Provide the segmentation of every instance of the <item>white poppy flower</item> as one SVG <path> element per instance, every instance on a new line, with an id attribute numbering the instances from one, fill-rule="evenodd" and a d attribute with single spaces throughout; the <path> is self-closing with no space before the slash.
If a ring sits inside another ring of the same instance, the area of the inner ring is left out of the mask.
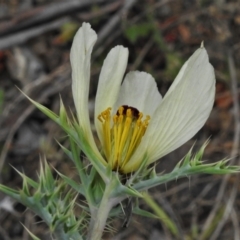
<path id="1" fill-rule="evenodd" d="M 88 109 L 88 99 L 90 79 L 90 62 L 92 49 L 97 39 L 97 35 L 88 23 L 83 23 L 82 27 L 77 32 L 72 45 L 70 58 L 72 67 L 72 88 L 79 124 L 92 150 L 103 164 L 110 164 L 113 170 L 123 173 L 129 173 L 137 170 L 143 160 L 147 158 L 147 164 L 149 164 L 179 147 L 195 135 L 204 124 L 209 116 L 213 106 L 215 91 L 215 77 L 213 67 L 209 62 L 207 53 L 203 45 L 196 51 L 183 66 L 170 88 L 163 99 L 158 91 L 156 83 L 154 79 L 149 73 L 135 71 L 128 73 L 123 80 L 128 58 L 128 49 L 121 46 L 117 46 L 111 50 L 104 62 L 100 75 L 96 97 L 95 110 L 95 124 L 98 136 L 101 143 L 100 152 L 95 143 L 91 130 Z"/>

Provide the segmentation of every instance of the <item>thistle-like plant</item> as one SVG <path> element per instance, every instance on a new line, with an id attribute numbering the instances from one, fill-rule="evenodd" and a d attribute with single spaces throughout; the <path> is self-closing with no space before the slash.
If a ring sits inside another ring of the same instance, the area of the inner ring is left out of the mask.
<path id="1" fill-rule="evenodd" d="M 228 166 L 228 161 L 224 160 L 214 163 L 207 163 L 202 160 L 205 145 L 194 155 L 191 149 L 170 173 L 156 173 L 155 167 L 150 164 L 177 148 L 194 136 L 205 123 L 212 109 L 215 95 L 215 77 L 213 68 L 209 62 L 207 53 L 203 45 L 195 52 L 183 66 L 170 88 L 163 99 L 157 89 L 156 82 L 150 74 L 136 71 L 128 73 L 123 80 L 127 64 L 128 50 L 121 46 L 114 47 L 105 59 L 100 75 L 95 106 L 95 125 L 100 142 L 100 146 L 96 145 L 91 129 L 88 107 L 88 98 L 90 79 L 90 67 L 91 53 L 98 36 L 91 28 L 90 24 L 84 23 L 77 33 L 73 41 L 70 57 L 72 68 L 72 88 L 77 117 L 70 119 L 61 100 L 59 116 L 42 105 L 29 98 L 32 103 L 40 110 L 59 125 L 68 134 L 69 144 L 69 150 L 60 144 L 63 151 L 73 162 L 79 177 L 79 182 L 58 172 L 59 178 L 55 180 L 46 160 L 41 164 L 38 182 L 20 173 L 23 179 L 23 186 L 21 190 L 16 190 L 0 185 L 0 190 L 14 198 L 35 212 L 46 222 L 56 239 L 61 240 L 77 240 L 81 239 L 100 240 L 109 218 L 118 217 L 122 212 L 121 203 L 127 199 L 142 198 L 144 191 L 161 184 L 183 177 L 201 173 L 216 174 L 234 173 L 239 171 L 239 166 Z M 132 212 L 146 216 L 152 216 L 138 207 L 138 201 L 134 201 Z M 85 154 L 90 164 L 85 165 L 81 155 L 81 151 Z M 30 233 L 34 240 L 39 238 Z M 86 201 L 79 201 L 79 195 Z"/>

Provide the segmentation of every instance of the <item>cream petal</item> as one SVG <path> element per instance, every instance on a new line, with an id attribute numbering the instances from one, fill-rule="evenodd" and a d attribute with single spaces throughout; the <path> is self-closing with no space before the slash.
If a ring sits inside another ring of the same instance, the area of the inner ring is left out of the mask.
<path id="1" fill-rule="evenodd" d="M 153 162 L 179 147 L 195 135 L 205 123 L 212 109 L 215 95 L 215 76 L 213 68 L 209 62 L 207 52 L 202 46 L 194 53 L 184 65 L 181 70 L 175 81 L 172 85 L 159 106 L 156 110 L 143 139 L 137 150 L 126 166 L 126 172 L 136 167 L 137 163 L 144 153 L 147 153 L 149 158 L 149 163 Z"/>
<path id="2" fill-rule="evenodd" d="M 98 119 L 98 115 L 109 107 L 113 108 L 118 96 L 124 74 L 126 70 L 128 59 L 128 49 L 121 46 L 116 46 L 110 51 L 105 60 L 100 74 L 95 104 L 95 124 L 98 135 L 101 142 L 102 142 L 102 129 L 100 121 Z"/>
<path id="3" fill-rule="evenodd" d="M 79 124 L 91 146 L 95 152 L 99 155 L 98 152 L 91 130 L 88 108 L 89 82 L 90 84 L 90 63 L 92 50 L 95 43 L 97 39 L 97 36 L 94 30 L 92 30 L 90 24 L 86 23 L 83 23 L 81 28 L 77 32 L 74 38 L 70 54 L 70 60 L 72 68 L 72 87 L 73 97 L 77 113 Z"/>
<path id="4" fill-rule="evenodd" d="M 144 72 L 134 71 L 128 73 L 125 78 L 120 90 L 119 94 L 118 99 L 115 105 L 115 111 L 122 105 L 127 105 L 136 108 L 141 112 L 143 112 L 144 116 L 148 115 L 152 116 L 154 112 L 160 103 L 162 98 L 158 90 L 157 85 L 154 79 L 150 74 Z"/>

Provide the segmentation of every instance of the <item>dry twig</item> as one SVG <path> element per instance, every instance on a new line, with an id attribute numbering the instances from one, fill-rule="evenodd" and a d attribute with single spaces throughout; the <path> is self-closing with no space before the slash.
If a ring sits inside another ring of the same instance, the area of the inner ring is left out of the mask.
<path id="1" fill-rule="evenodd" d="M 12 19 L 10 22 L 6 23 L 2 23 L 0 26 L 0 36 L 1 36 L 19 31 L 23 30 L 24 29 L 34 27 L 38 24 L 43 24 L 63 16 L 65 16 L 70 13 L 75 12 L 85 7 L 93 4 L 96 3 L 107 2 L 103 0 L 80 0 L 82 1 L 76 0 L 72 0 L 70 1 L 66 1 L 55 3 L 41 7 L 36 8 L 32 10 L 28 10 L 27 12 L 24 12 Z"/>
<path id="2" fill-rule="evenodd" d="M 25 30 L 18 33 L 13 34 L 5 37 L 1 37 L 0 42 L 0 49 L 4 49 L 17 45 L 21 44 L 32 38 L 42 34 L 49 31 L 56 29 L 60 27 L 69 20 L 68 18 L 65 18 L 41 25 L 40 26 Z"/>

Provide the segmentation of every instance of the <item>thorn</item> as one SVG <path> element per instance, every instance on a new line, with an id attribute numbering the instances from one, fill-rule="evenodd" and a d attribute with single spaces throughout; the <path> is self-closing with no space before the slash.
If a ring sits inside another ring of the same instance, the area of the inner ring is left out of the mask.
<path id="1" fill-rule="evenodd" d="M 125 217 L 124 222 L 122 226 L 122 228 L 127 228 L 129 225 L 129 223 L 131 219 L 133 207 L 132 198 L 128 198 L 128 200 L 126 206 L 123 210 L 124 210 L 124 213 Z"/>

